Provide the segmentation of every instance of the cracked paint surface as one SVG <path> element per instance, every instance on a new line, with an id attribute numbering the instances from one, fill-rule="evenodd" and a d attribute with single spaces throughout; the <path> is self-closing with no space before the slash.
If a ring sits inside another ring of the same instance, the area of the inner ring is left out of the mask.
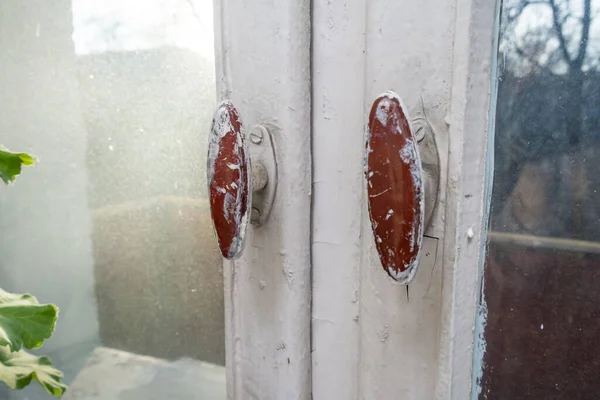
<path id="1" fill-rule="evenodd" d="M 423 235 L 424 221 L 424 200 L 421 164 L 416 140 L 413 134 L 406 110 L 399 96 L 392 92 L 386 92 L 378 97 L 373 103 L 369 117 L 366 139 L 365 170 L 370 218 L 377 250 L 383 267 L 390 277 L 399 283 L 408 284 L 414 278 L 418 264 Z"/>
<path id="2" fill-rule="evenodd" d="M 251 191 L 249 174 L 250 168 L 249 158 L 241 119 L 238 112 L 231 102 L 225 101 L 218 106 L 213 118 L 208 149 L 207 178 L 212 219 L 216 232 L 221 254 L 228 259 L 235 259 L 241 254 L 248 220 Z"/>

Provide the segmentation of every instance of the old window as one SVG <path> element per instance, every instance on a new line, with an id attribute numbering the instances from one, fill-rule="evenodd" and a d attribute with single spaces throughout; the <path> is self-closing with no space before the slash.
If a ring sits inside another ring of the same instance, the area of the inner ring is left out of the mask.
<path id="1" fill-rule="evenodd" d="M 496 399 L 596 398 L 600 386 L 597 378 L 600 374 L 600 222 L 600 51 L 600 2 L 595 0 L 505 0 L 502 5 L 498 60 L 498 92 L 495 130 L 493 190 L 482 299 L 478 318 L 482 329 L 477 338 L 481 365 L 476 367 L 479 399 Z"/>
<path id="2" fill-rule="evenodd" d="M 30 152 L 40 158 L 38 165 L 25 171 L 13 187 L 0 190 L 0 278 L 3 288 L 16 293 L 31 292 L 43 302 L 55 302 L 61 308 L 56 333 L 39 352 L 50 356 L 56 366 L 65 372 L 65 381 L 81 399 L 96 393 L 110 399 L 128 395 L 149 399 L 151 393 L 162 398 L 225 398 L 224 372 L 225 356 L 222 260 L 212 231 L 205 182 L 206 138 L 215 104 L 212 0 L 135 1 L 127 0 L 3 1 L 0 7 L 0 105 L 0 142 L 12 149 Z M 34 386 L 11 394 L 0 388 L 0 398 L 31 399 L 49 398 Z"/>

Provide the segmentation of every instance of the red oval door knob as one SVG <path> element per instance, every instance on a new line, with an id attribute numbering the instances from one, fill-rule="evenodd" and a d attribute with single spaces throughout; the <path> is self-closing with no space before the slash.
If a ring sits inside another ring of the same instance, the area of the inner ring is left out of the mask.
<path id="1" fill-rule="evenodd" d="M 227 259 L 234 259 L 239 257 L 243 249 L 244 237 L 248 223 L 252 192 L 250 174 L 251 169 L 248 150 L 243 126 L 239 113 L 231 102 L 225 101 L 218 106 L 213 118 L 208 148 L 207 169 L 207 179 L 212 219 L 221 253 Z"/>
<path id="2" fill-rule="evenodd" d="M 377 97 L 372 106 L 369 117 L 366 138 L 365 172 L 366 176 L 369 214 L 376 247 L 383 267 L 389 276 L 396 281 L 403 284 L 409 284 L 415 275 L 419 261 L 424 229 L 424 195 L 422 169 L 418 146 L 410 125 L 406 110 L 399 96 L 392 92 L 387 92 Z"/>

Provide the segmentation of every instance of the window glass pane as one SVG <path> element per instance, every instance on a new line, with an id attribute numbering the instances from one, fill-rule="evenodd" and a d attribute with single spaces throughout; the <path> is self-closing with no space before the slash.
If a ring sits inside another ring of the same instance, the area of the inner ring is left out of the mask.
<path id="1" fill-rule="evenodd" d="M 2 0 L 0 10 L 0 143 L 12 150 L 30 152 L 39 158 L 38 165 L 26 169 L 13 186 L 0 188 L 0 288 L 13 292 L 34 294 L 41 302 L 54 302 L 61 308 L 56 333 L 36 354 L 47 354 L 65 374 L 65 381 L 72 386 L 66 398 L 157 399 L 224 398 L 224 320 L 222 264 L 210 220 L 205 181 L 206 140 L 215 101 L 212 0 Z M 48 399 L 37 386 L 13 393 L 0 384 L 0 399 Z"/>
<path id="2" fill-rule="evenodd" d="M 484 269 L 484 288 L 479 318 L 483 325 L 483 338 L 479 348 L 483 350 L 481 374 L 478 381 L 481 399 L 596 399 L 600 390 L 600 226 L 600 14 L 600 0 L 504 0 L 502 6 L 497 70 L 499 74 L 494 153 L 494 179 L 486 261 Z"/>

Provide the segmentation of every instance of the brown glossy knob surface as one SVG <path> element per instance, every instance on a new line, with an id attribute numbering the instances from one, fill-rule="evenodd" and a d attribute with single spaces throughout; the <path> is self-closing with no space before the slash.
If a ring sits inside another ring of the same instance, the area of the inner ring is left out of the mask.
<path id="1" fill-rule="evenodd" d="M 392 92 L 386 92 L 375 99 L 370 112 L 366 140 L 365 172 L 366 176 L 369 214 L 376 247 L 383 267 L 387 274 L 398 283 L 407 284 L 414 278 L 418 265 L 424 230 L 424 194 L 421 162 L 416 140 L 411 128 L 406 110 L 399 96 Z"/>
<path id="2" fill-rule="evenodd" d="M 250 164 L 244 129 L 239 113 L 232 103 L 228 101 L 224 101 L 218 106 L 213 118 L 208 149 L 207 170 L 207 179 L 212 219 L 221 253 L 227 259 L 236 259 L 243 251 L 244 238 L 249 218 L 252 192 L 250 174 Z"/>

